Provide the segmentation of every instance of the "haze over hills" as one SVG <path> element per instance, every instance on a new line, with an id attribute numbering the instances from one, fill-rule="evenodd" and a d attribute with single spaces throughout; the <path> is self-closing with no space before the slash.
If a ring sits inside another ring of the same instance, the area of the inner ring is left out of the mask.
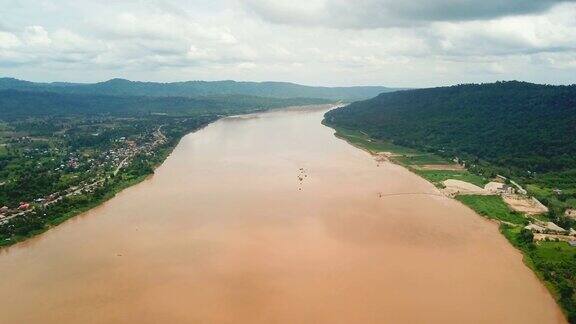
<path id="1" fill-rule="evenodd" d="M 316 87 L 284 82 L 248 82 L 226 81 L 193 81 L 164 83 L 131 81 L 123 79 L 113 79 L 103 82 L 88 84 L 58 82 L 50 83 L 38 83 L 9 78 L 0 78 L 0 90 L 12 89 L 16 90 L 45 91 L 62 93 L 85 94 L 155 96 L 169 97 L 167 96 L 191 97 L 221 95 L 242 95 L 281 98 L 287 98 L 304 97 L 351 101 L 371 98 L 381 93 L 394 91 L 399 89 L 376 86 L 334 87 Z"/>

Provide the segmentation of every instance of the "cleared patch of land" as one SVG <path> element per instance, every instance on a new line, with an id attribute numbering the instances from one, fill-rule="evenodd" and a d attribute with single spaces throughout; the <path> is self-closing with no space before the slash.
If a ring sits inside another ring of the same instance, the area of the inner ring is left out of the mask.
<path id="1" fill-rule="evenodd" d="M 450 196 L 463 195 L 492 195 L 492 193 L 488 191 L 483 188 L 468 182 L 459 180 L 449 179 L 442 182 L 444 186 L 442 190 L 444 193 Z"/>
<path id="2" fill-rule="evenodd" d="M 536 215 L 548 212 L 548 208 L 533 197 L 528 197 L 521 195 L 517 195 L 513 194 L 511 195 L 503 195 L 503 199 L 513 210 L 524 213 L 530 215 Z"/>
<path id="3" fill-rule="evenodd" d="M 426 170 L 435 170 L 454 171 L 464 171 L 465 167 L 461 165 L 457 164 L 424 164 L 426 165 L 422 165 L 418 166 L 419 169 Z"/>

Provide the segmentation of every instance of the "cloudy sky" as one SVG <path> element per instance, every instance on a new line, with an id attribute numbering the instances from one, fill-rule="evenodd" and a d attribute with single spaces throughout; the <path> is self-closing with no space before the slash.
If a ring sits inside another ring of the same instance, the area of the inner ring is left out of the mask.
<path id="1" fill-rule="evenodd" d="M 576 1 L 543 0 L 197 0 L 3 0 L 0 9 L 0 76 L 9 76 L 37 81 L 59 81 L 92 82 L 117 77 L 139 80 L 164 81 L 231 79 L 261 81 L 265 80 L 288 81 L 314 85 L 376 85 L 416 87 L 516 79 L 542 83 L 563 84 L 576 83 Z"/>

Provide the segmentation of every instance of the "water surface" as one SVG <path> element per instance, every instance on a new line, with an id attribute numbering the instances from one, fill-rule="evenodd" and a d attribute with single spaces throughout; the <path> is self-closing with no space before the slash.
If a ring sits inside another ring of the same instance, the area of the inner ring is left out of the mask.
<path id="1" fill-rule="evenodd" d="M 0 252 L 0 323 L 563 323 L 563 318 L 552 298 L 528 268 L 522 264 L 521 257 L 498 232 L 496 225 L 484 220 L 454 200 L 438 196 L 435 187 L 399 166 L 387 163 L 378 165 L 371 156 L 334 137 L 332 130 L 320 124 L 324 109 L 282 111 L 224 119 L 185 137 L 152 178 L 125 191 L 107 203 L 52 230 L 39 237 Z"/>

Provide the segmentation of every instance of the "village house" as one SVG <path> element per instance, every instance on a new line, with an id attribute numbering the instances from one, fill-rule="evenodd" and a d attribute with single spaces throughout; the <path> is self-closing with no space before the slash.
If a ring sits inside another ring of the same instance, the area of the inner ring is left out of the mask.
<path id="1" fill-rule="evenodd" d="M 26 202 L 21 202 L 19 205 L 18 209 L 23 210 L 27 210 L 30 206 L 30 204 Z"/>

